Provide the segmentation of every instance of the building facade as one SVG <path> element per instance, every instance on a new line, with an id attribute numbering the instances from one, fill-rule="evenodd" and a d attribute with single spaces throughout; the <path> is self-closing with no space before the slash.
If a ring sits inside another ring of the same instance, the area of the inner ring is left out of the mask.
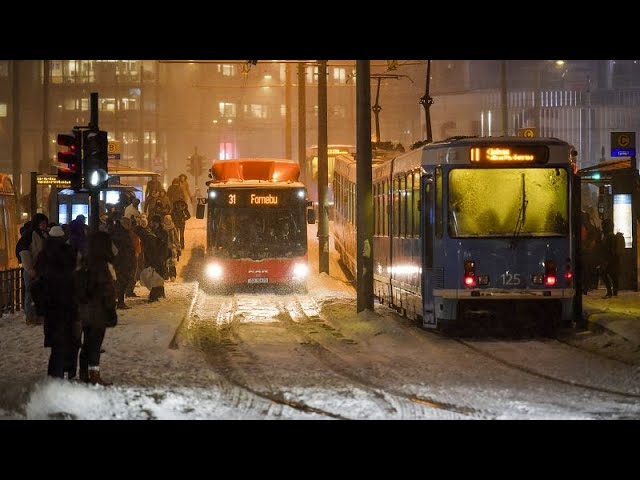
<path id="1" fill-rule="evenodd" d="M 171 61 L 167 60 L 0 60 L 0 171 L 13 174 L 14 182 L 22 195 L 29 193 L 29 172 L 56 172 L 56 135 L 89 122 L 90 93 L 99 94 L 99 125 L 118 146 L 121 164 L 160 172 L 164 183 L 187 170 L 187 158 L 196 151 L 210 160 L 243 156 L 288 157 L 298 159 L 298 68 L 304 72 L 306 147 L 318 144 L 318 67 L 315 61 L 300 62 L 291 60 L 249 62 L 245 60 Z M 636 61 L 552 61 L 510 60 L 506 62 L 506 84 L 501 81 L 502 60 L 432 60 L 431 65 L 430 94 L 434 101 L 430 114 L 434 141 L 454 135 L 487 135 L 516 134 L 522 127 L 536 127 L 540 136 L 554 136 L 571 142 L 579 151 L 580 169 L 608 156 L 611 131 L 637 131 L 640 120 L 640 67 Z M 378 124 L 372 113 L 372 137 L 379 131 L 381 141 L 401 142 L 406 147 L 426 137 L 426 113 L 419 100 L 426 94 L 426 60 L 371 60 L 371 105 L 378 105 Z M 330 60 L 327 66 L 328 144 L 356 144 L 356 98 L 357 72 L 353 60 Z M 507 93 L 507 127 L 502 126 L 502 97 Z M 203 188 L 207 172 L 199 172 L 198 187 Z"/>

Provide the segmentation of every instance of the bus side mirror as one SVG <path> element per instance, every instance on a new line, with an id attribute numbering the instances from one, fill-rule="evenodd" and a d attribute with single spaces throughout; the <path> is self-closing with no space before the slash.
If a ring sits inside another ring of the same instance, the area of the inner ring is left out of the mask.
<path id="1" fill-rule="evenodd" d="M 199 203 L 198 204 L 196 208 L 196 218 L 198 219 L 202 219 L 204 218 L 205 208 L 205 204 Z"/>
<path id="2" fill-rule="evenodd" d="M 314 209 L 307 209 L 307 223 L 310 224 L 315 224 L 316 222 L 316 213 Z"/>

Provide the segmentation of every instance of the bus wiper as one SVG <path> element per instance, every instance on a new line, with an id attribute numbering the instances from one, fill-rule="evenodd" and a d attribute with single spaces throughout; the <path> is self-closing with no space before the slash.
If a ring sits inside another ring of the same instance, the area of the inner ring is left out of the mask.
<path id="1" fill-rule="evenodd" d="M 526 209 L 528 204 L 528 200 L 526 199 L 525 180 L 525 175 L 523 172 L 522 177 L 522 202 L 520 207 L 518 216 L 516 224 L 511 241 L 511 248 L 515 248 L 517 243 L 517 239 L 519 236 L 525 223 L 526 217 Z"/>

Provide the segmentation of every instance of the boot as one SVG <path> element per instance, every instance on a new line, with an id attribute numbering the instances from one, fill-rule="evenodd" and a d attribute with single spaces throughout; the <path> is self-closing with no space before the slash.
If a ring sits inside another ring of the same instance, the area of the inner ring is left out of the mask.
<path id="1" fill-rule="evenodd" d="M 86 368 L 80 367 L 79 372 L 79 380 L 84 383 L 89 383 L 89 373 L 88 368 Z"/>
<path id="2" fill-rule="evenodd" d="M 113 385 L 111 384 L 113 383 L 104 381 L 101 377 L 99 367 L 94 367 L 89 369 L 89 383 L 96 385 L 108 386 Z"/>

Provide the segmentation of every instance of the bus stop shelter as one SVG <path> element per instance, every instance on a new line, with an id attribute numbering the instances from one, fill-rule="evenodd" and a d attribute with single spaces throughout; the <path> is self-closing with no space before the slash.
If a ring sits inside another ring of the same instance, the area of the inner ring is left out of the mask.
<path id="1" fill-rule="evenodd" d="M 602 161 L 592 166 L 583 168 L 577 172 L 581 179 L 582 191 L 587 191 L 587 195 L 583 195 L 581 209 L 586 211 L 589 206 L 595 206 L 600 221 L 607 218 L 612 220 L 614 233 L 622 232 L 625 238 L 625 250 L 620 262 L 620 289 L 637 290 L 640 284 L 640 269 L 638 241 L 638 214 L 640 210 L 640 181 L 634 158 L 619 159 Z M 593 192 L 592 198 L 588 194 L 589 190 Z"/>

